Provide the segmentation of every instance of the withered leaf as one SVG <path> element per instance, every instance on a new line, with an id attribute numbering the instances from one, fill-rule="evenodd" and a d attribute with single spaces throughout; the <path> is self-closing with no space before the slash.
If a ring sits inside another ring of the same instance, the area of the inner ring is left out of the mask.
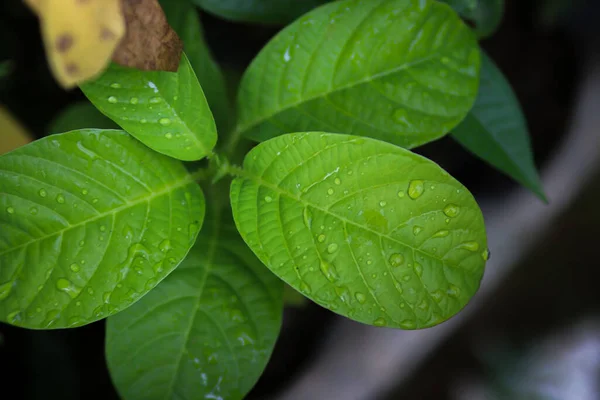
<path id="1" fill-rule="evenodd" d="M 156 70 L 176 72 L 178 68 L 183 48 L 183 44 L 176 33 L 169 25 L 162 9 L 157 0 L 122 0 L 123 13 L 125 17 L 127 29 L 126 34 L 113 55 L 113 61 L 123 66 L 146 70 Z"/>

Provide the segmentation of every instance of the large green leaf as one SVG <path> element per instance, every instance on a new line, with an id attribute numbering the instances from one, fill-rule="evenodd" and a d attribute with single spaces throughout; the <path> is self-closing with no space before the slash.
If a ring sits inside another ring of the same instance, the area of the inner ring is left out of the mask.
<path id="1" fill-rule="evenodd" d="M 504 0 L 438 0 L 450 5 L 461 15 L 468 20 L 472 21 L 475 25 L 474 30 L 480 38 L 485 38 L 491 36 L 498 28 L 502 20 L 504 13 Z"/>
<path id="2" fill-rule="evenodd" d="M 447 5 L 431 1 L 403 0 L 346 0 L 323 6 L 309 13 L 282 31 L 261 52 L 248 69 L 242 81 L 238 100 L 239 110 L 238 132 L 260 141 L 288 132 L 320 130 L 372 137 L 411 148 L 441 137 L 462 120 L 472 106 L 477 94 L 479 69 L 479 50 L 473 34 Z"/>
<path id="3" fill-rule="evenodd" d="M 81 88 L 84 93 L 99 110 L 132 135 L 154 150 L 178 159 L 189 161 L 198 160 L 210 154 L 216 143 L 217 136 L 215 123 L 202 89 L 188 60 L 184 53 L 177 73 L 158 71 L 142 71 L 113 64 L 98 79 L 84 83 Z"/>
<path id="4" fill-rule="evenodd" d="M 102 114 L 94 105 L 87 101 L 83 101 L 70 105 L 58 114 L 50 124 L 47 131 L 50 133 L 58 133 L 67 132 L 73 130 L 89 128 L 100 129 L 114 129 L 119 127 L 114 122 Z"/>
<path id="5" fill-rule="evenodd" d="M 160 2 L 170 24 L 184 43 L 186 53 L 195 72 L 205 94 L 220 131 L 227 131 L 233 123 L 232 112 L 224 77 L 219 67 L 215 61 L 204 38 L 201 24 L 196 9 L 189 0 L 161 0 Z"/>
<path id="6" fill-rule="evenodd" d="M 488 56 L 484 55 L 482 61 L 481 82 L 480 91 L 475 105 L 469 114 L 460 125 L 453 130 L 453 137 L 471 152 L 512 177 L 517 181 L 537 194 L 541 199 L 546 200 L 542 185 L 534 163 L 526 121 L 518 101 L 509 84 L 499 69 Z"/>
<path id="7" fill-rule="evenodd" d="M 106 349 L 108 365 L 115 385 L 124 399 L 241 399 L 255 384 L 267 363 L 279 332 L 282 314 L 282 282 L 257 260 L 241 239 L 233 224 L 229 211 L 224 219 L 212 211 L 197 243 L 183 263 L 154 290 L 129 309 L 108 319 Z"/>
<path id="8" fill-rule="evenodd" d="M 196 4 L 205 10 L 216 15 L 226 19 L 235 21 L 254 22 L 272 24 L 284 24 L 290 22 L 313 8 L 331 0 L 224 0 L 191 0 Z"/>
<path id="9" fill-rule="evenodd" d="M 488 254 L 483 218 L 477 203 L 465 188 L 434 163 L 407 150 L 380 141 L 352 136 L 312 132 L 283 135 L 259 145 L 249 153 L 231 188 L 231 198 L 236 224 L 245 241 L 263 262 L 280 278 L 319 304 L 349 318 L 369 324 L 407 329 L 425 328 L 439 323 L 461 310 L 478 289 Z"/>
<path id="10" fill-rule="evenodd" d="M 122 131 L 81 130 L 47 137 L 0 157 L 0 305 L 0 320 L 19 326 L 36 329 L 60 328 L 84 325 L 123 310 L 153 288 L 179 264 L 194 243 L 204 217 L 204 197 L 199 187 L 181 163 L 152 151 Z"/>

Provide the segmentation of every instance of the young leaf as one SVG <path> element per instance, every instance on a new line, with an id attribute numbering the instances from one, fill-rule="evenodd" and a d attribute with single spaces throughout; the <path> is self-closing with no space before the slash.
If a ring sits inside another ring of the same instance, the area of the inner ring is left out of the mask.
<path id="1" fill-rule="evenodd" d="M 547 201 L 534 162 L 526 121 L 518 101 L 509 84 L 499 69 L 488 56 L 484 54 L 482 61 L 480 91 L 474 107 L 466 118 L 453 131 L 452 136 L 468 150 L 510 176 L 523 185 L 531 190 L 543 200 Z"/>
<path id="2" fill-rule="evenodd" d="M 470 193 L 436 164 L 407 150 L 377 140 L 345 135 L 311 132 L 284 135 L 260 144 L 249 153 L 231 188 L 231 200 L 236 224 L 246 242 L 260 259 L 279 277 L 317 303 L 337 313 L 363 323 L 407 329 L 424 328 L 440 323 L 461 310 L 478 289 L 488 255 L 486 235 L 481 211 Z"/>
<path id="3" fill-rule="evenodd" d="M 120 311 L 136 301 L 170 273 L 185 256 L 195 241 L 204 216 L 204 197 L 199 187 L 181 163 L 152 151 L 122 131 L 81 130 L 47 137 L 0 157 L 0 320 L 19 326 L 36 329 L 61 328 L 84 325 Z"/>
<path id="4" fill-rule="evenodd" d="M 252 22 L 272 24 L 284 24 L 290 22 L 311 9 L 331 0 L 223 0 L 191 0 L 205 10 L 220 17 L 233 21 Z"/>
<path id="5" fill-rule="evenodd" d="M 474 29 L 479 38 L 486 38 L 492 35 L 498 28 L 502 20 L 504 13 L 504 0 L 439 0 L 450 5 L 458 13 L 468 20 L 472 21 L 475 25 Z"/>
<path id="6" fill-rule="evenodd" d="M 154 290 L 129 309 L 108 319 L 106 347 L 107 361 L 114 382 L 123 399 L 169 399 L 173 398 L 192 399 L 241 399 L 253 387 L 266 365 L 272 351 L 279 332 L 282 314 L 282 283 L 257 260 L 240 238 L 229 215 L 226 219 L 209 212 L 210 220 L 205 225 L 196 244 L 181 265 Z"/>
<path id="7" fill-rule="evenodd" d="M 201 23 L 196 10 L 189 0 L 161 0 L 161 4 L 170 24 L 177 33 L 184 43 L 186 53 L 201 85 L 220 131 L 227 131 L 232 123 L 232 112 L 224 77 L 213 57 L 203 35 Z"/>
<path id="8" fill-rule="evenodd" d="M 81 85 L 82 91 L 98 109 L 147 146 L 159 152 L 184 161 L 198 160 L 210 154 L 216 143 L 217 136 L 215 123 L 201 87 L 187 58 L 184 53 L 177 73 L 157 71 L 143 71 L 122 67 L 114 64 L 99 78 Z"/>
<path id="9" fill-rule="evenodd" d="M 346 133 L 377 138 L 409 149 L 441 137 L 462 120 L 472 106 L 477 94 L 479 67 L 479 48 L 471 31 L 448 6 L 434 1 L 398 0 L 345 0 L 325 5 L 307 14 L 277 35 L 260 53 L 245 73 L 239 92 L 239 119 L 238 132 L 260 141 L 288 132 L 315 130 Z"/>
<path id="10" fill-rule="evenodd" d="M 69 105 L 69 106 L 59 113 L 49 125 L 48 133 L 59 133 L 88 128 L 101 129 L 117 129 L 118 127 L 114 122 L 105 116 L 92 104 L 88 100 Z"/>

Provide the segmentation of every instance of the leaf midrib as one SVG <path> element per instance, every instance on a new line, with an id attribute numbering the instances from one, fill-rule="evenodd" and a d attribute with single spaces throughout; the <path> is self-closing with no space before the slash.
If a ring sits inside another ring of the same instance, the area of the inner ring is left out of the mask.
<path id="1" fill-rule="evenodd" d="M 26 247 L 35 242 L 42 241 L 54 236 L 62 234 L 70 230 L 87 224 L 108 216 L 115 215 L 120 212 L 127 209 L 152 200 L 163 195 L 167 194 L 172 191 L 193 182 L 195 179 L 195 174 L 187 174 L 184 178 L 176 182 L 175 184 L 166 186 L 162 189 L 153 193 L 149 196 L 145 196 L 131 202 L 127 202 L 123 205 L 102 213 L 97 214 L 91 218 L 85 219 L 75 224 L 70 224 L 66 227 L 41 237 L 39 237 L 6 250 L 0 253 L 0 257 L 23 247 Z"/>
<path id="2" fill-rule="evenodd" d="M 297 201 L 304 206 L 308 206 L 336 218 L 345 223 L 351 224 L 359 228 L 398 243 L 426 256 L 439 261 L 443 264 L 462 272 L 468 273 L 474 275 L 478 274 L 476 272 L 460 268 L 458 266 L 448 263 L 447 260 L 441 259 L 433 255 L 391 236 L 371 229 L 356 222 L 348 219 L 331 211 L 313 203 L 304 200 L 284 190 L 273 184 L 262 179 L 263 178 L 252 174 L 245 170 L 235 170 L 240 176 L 251 180 L 293 200 Z"/>
<path id="3" fill-rule="evenodd" d="M 432 59 L 446 55 L 446 50 L 451 54 L 457 45 L 441 48 L 442 51 L 434 52 L 425 57 L 419 59 L 388 70 L 358 80 L 341 86 L 334 89 L 330 88 L 330 91 L 323 91 L 320 93 L 304 98 L 299 101 L 291 103 L 266 116 L 258 118 L 253 121 L 243 125 L 239 125 L 236 130 L 243 133 L 260 124 L 272 118 L 276 115 L 297 107 L 302 104 L 340 92 L 361 85 L 370 83 L 375 80 L 394 74 L 429 61 Z"/>

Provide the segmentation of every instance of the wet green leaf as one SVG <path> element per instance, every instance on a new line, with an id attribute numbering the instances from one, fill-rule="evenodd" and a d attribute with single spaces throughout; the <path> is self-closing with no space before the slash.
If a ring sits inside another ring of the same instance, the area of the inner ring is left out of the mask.
<path id="1" fill-rule="evenodd" d="M 261 264 L 242 241 L 231 220 L 230 210 L 221 218 L 209 208 L 208 218 L 196 244 L 181 265 L 155 289 L 132 307 L 108 319 L 106 344 L 108 365 L 114 382 L 123 399 L 169 399 L 173 398 L 192 399 L 241 399 L 253 386 L 266 366 L 279 332 L 282 314 L 282 282 Z"/>
<path id="2" fill-rule="evenodd" d="M 317 303 L 335 312 L 360 322 L 374 325 L 410 329 L 429 327 L 444 321 L 462 309 L 478 289 L 488 255 L 486 235 L 481 211 L 469 191 L 434 163 L 405 149 L 376 140 L 345 135 L 310 132 L 284 135 L 258 145 L 246 156 L 243 172 L 232 182 L 231 199 L 236 224 L 245 241 L 255 253 L 276 275 Z"/>
<path id="3" fill-rule="evenodd" d="M 215 61 L 205 40 L 202 27 L 196 9 L 189 0 L 161 0 L 160 2 L 171 26 L 177 33 L 183 42 L 186 53 L 201 85 L 220 132 L 228 131 L 234 121 L 224 77 L 219 67 Z"/>
<path id="4" fill-rule="evenodd" d="M 290 22 L 310 10 L 331 0 L 223 0 L 191 0 L 196 4 L 206 11 L 223 18 L 234 21 L 251 22 L 271 24 L 284 24 Z"/>
<path id="5" fill-rule="evenodd" d="M 44 138 L 0 157 L 0 310 L 0 320 L 14 325 L 36 329 L 75 327 L 101 319 L 126 308 L 152 289 L 180 263 L 194 243 L 204 217 L 204 197 L 198 185 L 180 162 L 154 152 L 122 131 L 80 130 Z"/>
<path id="6" fill-rule="evenodd" d="M 216 126 L 210 109 L 199 83 L 187 57 L 183 55 L 179 69 L 177 73 L 158 71 L 141 71 L 112 64 L 100 78 L 81 85 L 82 91 L 98 109 L 147 146 L 163 154 L 186 161 L 200 160 L 210 154 L 217 141 Z"/>
<path id="7" fill-rule="evenodd" d="M 447 5 L 431 1 L 403 0 L 345 0 L 325 5 L 305 15 L 278 34 L 259 54 L 248 69 L 242 81 L 238 99 L 239 117 L 238 132 L 260 141 L 288 132 L 319 130 L 372 137 L 410 148 L 432 141 L 444 135 L 461 121 L 472 106 L 477 95 L 480 55 L 473 33 Z"/>
<path id="8" fill-rule="evenodd" d="M 495 64 L 488 56 L 484 55 L 482 65 L 480 91 L 475 105 L 469 114 L 461 124 L 453 130 L 452 137 L 474 154 L 510 176 L 518 182 L 531 190 L 544 201 L 546 200 L 542 185 L 535 166 L 526 121 L 518 101 L 509 83 Z"/>

